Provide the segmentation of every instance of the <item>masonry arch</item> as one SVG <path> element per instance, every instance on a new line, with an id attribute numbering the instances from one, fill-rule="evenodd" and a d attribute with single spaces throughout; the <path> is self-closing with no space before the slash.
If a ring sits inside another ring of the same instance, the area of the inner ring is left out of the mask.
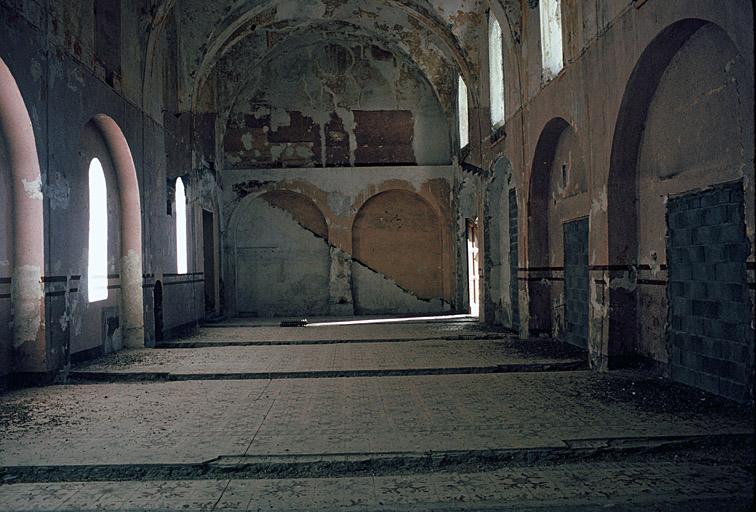
<path id="1" fill-rule="evenodd" d="M 354 262 L 352 273 L 355 312 L 359 314 L 380 313 L 421 313 L 442 311 L 448 306 L 448 299 L 444 292 L 444 264 L 442 227 L 439 216 L 429 202 L 417 193 L 399 189 L 392 189 L 376 194 L 363 203 L 355 217 L 352 227 L 352 247 Z"/>
<path id="2" fill-rule="evenodd" d="M 3 361 L 12 361 L 12 368 L 4 368 L 0 364 L 0 375 L 9 371 L 28 373 L 47 372 L 50 368 L 46 349 L 45 328 L 45 311 L 42 281 L 44 270 L 44 219 L 40 169 L 33 127 L 21 93 L 7 65 L 0 58 L 0 179 L 10 186 L 5 190 L 9 205 L 0 210 L 4 225 L 12 227 L 12 231 L 6 228 L 2 234 L 8 242 L 3 251 L 5 255 L 0 258 L 9 263 L 0 267 L 0 279 L 5 279 L 11 301 L 0 299 L 0 311 L 4 311 L 3 315 L 10 318 L 10 303 L 13 303 L 13 336 L 1 336 L 5 340 L 12 340 L 11 345 L 2 347 L 3 355 L 13 355 Z"/>
<path id="3" fill-rule="evenodd" d="M 528 208 L 528 277 L 529 303 L 529 329 L 532 334 L 552 334 L 551 313 L 551 284 L 552 272 L 549 255 L 549 244 L 550 240 L 548 226 L 549 192 L 551 184 L 550 174 L 559 140 L 564 131 L 568 128 L 569 123 L 562 118 L 554 118 L 546 124 L 536 145 L 530 180 Z"/>
<path id="4" fill-rule="evenodd" d="M 582 156 L 583 152 L 577 132 L 564 118 L 554 118 L 546 124 L 536 147 L 532 169 L 528 218 L 528 252 L 531 331 L 548 334 L 586 349 L 589 335 L 588 219 L 590 208 L 587 169 Z"/>
<path id="5" fill-rule="evenodd" d="M 717 189 L 735 181 L 726 222 L 742 225 L 745 219 L 753 223 L 753 125 L 753 70 L 726 31 L 717 25 L 700 19 L 685 19 L 668 26 L 655 37 L 641 55 L 626 86 L 613 139 L 608 187 L 609 262 L 616 285 L 610 288 L 609 337 L 609 354 L 616 359 L 633 355 L 670 365 L 673 378 L 736 398 L 730 391 L 752 385 L 727 376 L 719 376 L 729 383 L 726 390 L 694 375 L 698 372 L 683 360 L 691 360 L 674 340 L 676 331 L 698 336 L 706 333 L 688 332 L 696 322 L 695 313 L 683 327 L 682 314 L 674 300 L 675 289 L 689 286 L 682 272 L 686 264 L 676 255 L 682 250 L 674 249 L 685 233 L 695 238 L 700 230 L 718 218 L 695 193 L 705 188 Z M 699 204 L 698 212 L 683 212 L 690 220 L 684 228 L 670 216 L 677 197 L 690 195 L 689 205 Z M 737 280 L 746 280 L 745 260 L 752 247 L 733 238 L 731 245 L 744 245 L 742 253 L 728 252 L 743 268 Z M 715 253 L 718 246 L 716 239 L 695 239 L 703 255 Z M 694 261 L 699 277 L 706 273 L 710 261 Z M 753 353 L 753 330 L 746 326 L 747 343 Z M 719 276 L 705 287 L 709 289 L 724 281 Z M 752 369 L 752 359 L 745 364 Z M 734 303 L 726 309 L 738 308 Z M 743 295 L 736 302 L 748 299 Z"/>
<path id="6" fill-rule="evenodd" d="M 141 208 L 139 187 L 135 167 L 129 145 L 118 124 L 111 118 L 104 114 L 95 115 L 88 125 L 101 136 L 111 163 L 116 186 L 119 215 L 118 234 L 120 238 L 118 251 L 119 261 L 121 295 L 120 304 L 120 325 L 122 342 L 124 346 L 133 348 L 144 347 L 144 320 L 142 282 L 142 259 Z"/>
<path id="7" fill-rule="evenodd" d="M 277 316 L 328 315 L 330 252 L 327 223 L 323 214 L 314 201 L 300 193 L 288 190 L 272 190 L 261 194 L 246 196 L 233 213 L 230 224 L 231 237 L 229 250 L 232 251 L 228 276 L 233 283 L 233 310 L 241 316 L 273 317 Z"/>

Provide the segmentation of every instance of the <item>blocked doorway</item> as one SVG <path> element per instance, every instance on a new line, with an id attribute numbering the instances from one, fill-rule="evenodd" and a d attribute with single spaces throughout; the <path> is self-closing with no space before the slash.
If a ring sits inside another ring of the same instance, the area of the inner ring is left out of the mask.
<path id="1" fill-rule="evenodd" d="M 589 232 L 589 220 L 586 218 L 564 223 L 564 283 L 565 305 L 564 338 L 566 342 L 581 348 L 587 349 L 588 345 L 589 325 L 589 259 L 588 254 Z"/>
<path id="2" fill-rule="evenodd" d="M 671 376 L 674 380 L 740 401 L 748 401 L 753 383 L 753 332 L 751 328 L 752 312 L 748 289 L 746 262 L 751 249 L 746 234 L 744 207 L 744 191 L 740 182 L 672 198 L 667 202 L 667 254 L 669 270 L 667 289 L 669 301 L 668 319 L 669 323 L 668 340 L 671 350 Z"/>

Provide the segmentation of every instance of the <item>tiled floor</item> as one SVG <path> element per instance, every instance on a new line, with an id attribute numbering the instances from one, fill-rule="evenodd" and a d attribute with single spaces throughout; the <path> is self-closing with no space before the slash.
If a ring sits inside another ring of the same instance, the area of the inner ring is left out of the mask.
<path id="1" fill-rule="evenodd" d="M 745 470 L 697 464 L 666 463 L 620 463 L 571 464 L 542 468 L 509 468 L 493 471 L 469 473 L 448 473 L 332 478 L 301 478 L 293 479 L 133 481 L 38 483 L 28 483 L 0 486 L 0 503 L 8 510 L 48 511 L 117 510 L 215 510 L 236 511 L 355 510 L 528 510 L 532 508 L 559 510 L 651 510 L 663 506 L 663 510 L 734 510 L 748 510 L 754 477 Z"/>
<path id="2" fill-rule="evenodd" d="M 566 361 L 580 362 L 585 356 L 557 357 L 544 355 L 536 356 L 517 351 L 509 342 L 483 340 L 444 341 L 416 341 L 368 343 L 286 345 L 280 346 L 237 346 L 164 350 L 145 349 L 118 353 L 94 362 L 76 366 L 76 371 L 117 373 L 152 372 L 195 373 L 239 373 L 343 371 L 358 370 L 413 369 L 487 367 L 499 365 L 550 364 Z"/>
<path id="3" fill-rule="evenodd" d="M 700 436 L 713 439 L 732 434 L 753 436 L 753 422 L 748 411 L 638 373 L 543 372 L 523 373 L 426 375 L 324 378 L 211 380 L 63 385 L 20 390 L 0 396 L 0 510 L 336 510 L 520 510 L 536 507 L 577 510 L 609 507 L 638 510 L 667 503 L 665 510 L 739 510 L 751 497 L 749 448 L 714 448 L 716 464 L 679 447 L 628 462 L 613 447 L 616 441 L 635 443 L 647 450 L 660 439 Z M 130 352 L 84 367 L 104 372 L 177 371 L 200 374 L 248 371 L 409 368 L 440 368 L 565 360 L 565 351 L 524 350 L 501 333 L 500 340 L 430 340 L 442 332 L 451 337 L 475 332 L 474 325 L 450 322 L 441 324 L 411 324 L 354 329 L 328 327 L 332 341 L 345 341 L 356 335 L 373 342 L 263 346 L 222 346 Z M 390 456 L 405 462 L 433 454 L 442 457 L 455 453 L 480 455 L 504 451 L 524 453 L 519 466 L 489 462 L 457 470 L 387 469 L 366 474 L 324 463 L 307 466 L 310 478 L 296 478 L 296 471 L 278 479 L 265 474 L 240 477 L 196 474 L 175 479 L 162 473 L 146 481 L 115 481 L 77 470 L 99 464 L 106 468 L 183 468 L 220 458 L 225 461 L 275 460 L 281 469 L 306 460 L 330 461 L 350 456 L 372 459 Z M 241 340 L 284 339 L 292 329 L 275 328 L 213 327 L 208 332 L 231 332 Z M 576 446 L 599 446 L 620 459 L 577 459 L 570 452 Z M 566 453 L 564 460 L 529 460 L 533 453 Z M 49 472 L 40 477 L 31 466 L 50 466 Z M 379 341 L 406 335 L 405 341 Z"/>

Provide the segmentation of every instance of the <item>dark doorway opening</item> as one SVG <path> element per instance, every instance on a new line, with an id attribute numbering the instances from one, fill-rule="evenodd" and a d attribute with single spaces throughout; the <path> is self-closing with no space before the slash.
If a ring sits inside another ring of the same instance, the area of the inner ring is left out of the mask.
<path id="1" fill-rule="evenodd" d="M 470 316 L 479 317 L 480 308 L 479 287 L 479 249 L 477 220 L 467 219 L 467 241 L 468 263 L 469 297 Z"/>
<path id="2" fill-rule="evenodd" d="M 163 340 L 163 290 L 161 281 L 156 281 L 153 291 L 153 304 L 154 318 L 155 340 L 159 342 Z"/>
<path id="3" fill-rule="evenodd" d="M 216 308 L 215 263 L 214 213 L 203 209 L 202 213 L 203 233 L 204 277 L 205 303 L 205 308 L 206 312 L 214 312 Z"/>

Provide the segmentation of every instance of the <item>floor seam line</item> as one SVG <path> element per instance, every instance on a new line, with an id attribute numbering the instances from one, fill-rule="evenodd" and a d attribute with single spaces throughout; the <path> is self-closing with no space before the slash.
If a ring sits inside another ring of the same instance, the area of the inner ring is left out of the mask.
<path id="1" fill-rule="evenodd" d="M 231 482 L 231 479 L 228 479 L 225 486 L 221 492 L 220 495 L 210 510 L 215 510 L 218 505 L 222 499 Z"/>
<path id="2" fill-rule="evenodd" d="M 247 456 L 250 449 L 263 425 L 276 401 L 277 397 L 272 399 L 272 401 L 268 409 L 262 419 L 258 428 L 252 438 L 249 444 L 244 453 L 244 456 Z M 260 396 L 268 389 L 274 380 L 269 380 L 268 383 L 263 391 Z"/>

